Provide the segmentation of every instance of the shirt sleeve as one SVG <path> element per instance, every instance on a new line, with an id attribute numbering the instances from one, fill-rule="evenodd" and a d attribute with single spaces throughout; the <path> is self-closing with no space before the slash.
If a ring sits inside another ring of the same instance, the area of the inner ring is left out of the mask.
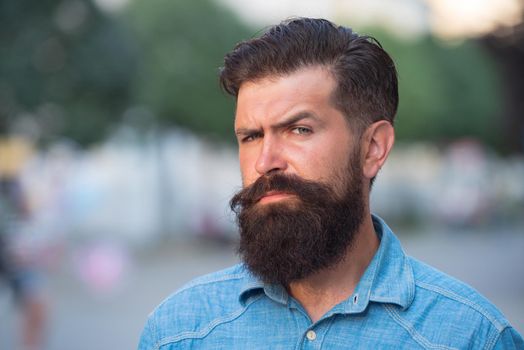
<path id="1" fill-rule="evenodd" d="M 137 350 L 157 350 L 156 344 L 155 329 L 153 319 L 152 314 L 148 319 L 141 334 Z"/>
<path id="2" fill-rule="evenodd" d="M 493 348 L 493 350 L 524 350 L 524 341 L 522 337 L 513 327 L 508 327 L 503 330 Z"/>

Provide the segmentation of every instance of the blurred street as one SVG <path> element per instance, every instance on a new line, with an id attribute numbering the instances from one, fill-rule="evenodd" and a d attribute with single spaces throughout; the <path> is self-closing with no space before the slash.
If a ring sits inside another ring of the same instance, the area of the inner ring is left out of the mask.
<path id="1" fill-rule="evenodd" d="M 62 264 L 63 268 L 49 276 L 48 291 L 50 302 L 50 319 L 48 323 L 48 350 L 127 349 L 135 348 L 143 325 L 149 312 L 170 293 L 195 276 L 229 266 L 237 261 L 232 244 L 192 239 L 186 239 L 179 243 L 171 242 L 144 249 L 130 257 L 129 267 L 121 284 L 110 293 L 95 293 L 75 277 L 69 263 Z M 520 333 L 524 332 L 524 235 L 522 226 L 497 232 L 479 231 L 463 232 L 444 230 L 431 230 L 419 235 L 407 232 L 400 237 L 406 252 L 470 284 L 496 304 Z M 18 316 L 10 300 L 6 288 L 0 290 L 0 314 L 8 320 L 7 327 L 0 327 L 0 350 L 16 349 L 13 344 L 16 333 L 14 322 Z"/>

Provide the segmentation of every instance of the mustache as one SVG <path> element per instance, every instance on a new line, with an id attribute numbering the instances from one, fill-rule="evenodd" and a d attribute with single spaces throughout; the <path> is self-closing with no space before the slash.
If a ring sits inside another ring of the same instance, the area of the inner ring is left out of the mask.
<path id="1" fill-rule="evenodd" d="M 264 175 L 260 177 L 252 184 L 246 187 L 235 194 L 230 201 L 230 207 L 232 211 L 238 214 L 242 210 L 253 206 L 264 196 L 270 191 L 281 192 L 292 194 L 307 202 L 315 202 L 319 195 L 327 194 L 331 192 L 329 187 L 322 183 L 304 179 L 296 175 L 286 175 L 282 173 L 273 173 L 275 174 Z"/>

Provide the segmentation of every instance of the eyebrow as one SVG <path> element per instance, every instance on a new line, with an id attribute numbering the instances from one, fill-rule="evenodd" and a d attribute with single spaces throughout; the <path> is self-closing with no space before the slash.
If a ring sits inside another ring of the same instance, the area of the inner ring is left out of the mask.
<path id="1" fill-rule="evenodd" d="M 317 121 L 320 119 L 313 113 L 308 111 L 303 111 L 296 113 L 272 126 L 270 128 L 274 130 L 283 129 L 305 119 L 311 119 Z M 263 130 L 260 129 L 238 128 L 235 132 L 236 135 L 249 135 L 259 133 Z"/>

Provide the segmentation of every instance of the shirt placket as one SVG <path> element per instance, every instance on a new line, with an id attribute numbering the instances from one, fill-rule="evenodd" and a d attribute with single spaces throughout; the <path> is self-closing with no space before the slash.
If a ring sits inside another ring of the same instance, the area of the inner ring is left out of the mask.
<path id="1" fill-rule="evenodd" d="M 311 350 L 315 349 L 317 350 L 322 349 L 322 345 L 330 327 L 335 315 L 331 315 L 331 317 L 323 318 L 315 323 L 311 323 L 311 320 L 303 308 L 294 300 L 290 300 L 290 309 L 294 314 L 297 325 L 301 331 L 301 335 L 295 347 L 296 350 Z"/>
<path id="2" fill-rule="evenodd" d="M 319 350 L 323 348 L 324 339 L 331 325 L 335 315 L 334 315 L 326 319 L 323 319 L 314 324 L 310 324 L 307 328 L 302 334 L 301 340 L 299 345 L 296 349 L 307 350 Z"/>

